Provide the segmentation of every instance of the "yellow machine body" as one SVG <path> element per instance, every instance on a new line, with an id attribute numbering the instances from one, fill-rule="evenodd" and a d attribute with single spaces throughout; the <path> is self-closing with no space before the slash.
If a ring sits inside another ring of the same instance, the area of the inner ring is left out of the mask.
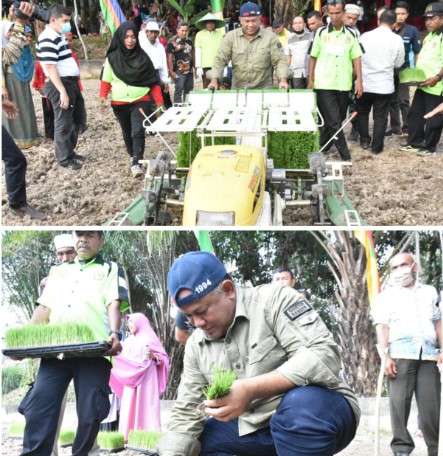
<path id="1" fill-rule="evenodd" d="M 183 225 L 187 226 L 204 225 L 227 225 L 250 226 L 255 224 L 260 213 L 265 190 L 266 167 L 262 149 L 251 146 L 226 145 L 206 146 L 199 151 L 191 166 L 187 179 L 184 200 Z"/>

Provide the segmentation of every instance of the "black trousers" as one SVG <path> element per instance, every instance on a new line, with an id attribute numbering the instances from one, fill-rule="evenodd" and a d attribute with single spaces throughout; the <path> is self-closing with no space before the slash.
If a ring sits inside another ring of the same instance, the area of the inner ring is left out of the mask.
<path id="1" fill-rule="evenodd" d="M 408 132 L 408 118 L 410 106 L 409 95 L 409 85 L 404 83 L 400 83 L 398 75 L 395 75 L 394 80 L 395 86 L 395 90 L 391 100 L 390 109 L 390 122 L 392 130 L 397 130 L 402 129 Z"/>
<path id="2" fill-rule="evenodd" d="M 26 174 L 27 164 L 26 158 L 21 150 L 15 143 L 13 139 L 5 127 L 2 124 L 2 159 L 5 164 L 5 177 L 6 185 L 9 201 L 9 206 L 12 208 L 18 208 L 27 203 L 26 188 L 26 182 L 25 178 Z"/>
<path id="3" fill-rule="evenodd" d="M 131 103 L 120 105 L 112 105 L 114 113 L 121 127 L 123 138 L 127 152 L 132 159 L 132 165 L 136 165 L 143 158 L 145 146 L 145 131 L 143 125 L 145 118 L 140 111 L 141 108 L 146 116 L 148 116 L 155 110 L 155 105 L 153 101 L 151 102 L 143 101 L 136 103 Z"/>
<path id="4" fill-rule="evenodd" d="M 54 113 L 53 108 L 51 103 L 47 97 L 42 97 L 42 104 L 44 124 L 45 133 L 45 137 L 49 139 L 54 139 Z"/>
<path id="5" fill-rule="evenodd" d="M 420 147 L 432 150 L 436 147 L 440 139 L 443 127 L 443 116 L 439 114 L 427 120 L 422 117 L 438 106 L 443 100 L 443 96 L 434 95 L 424 92 L 423 90 L 417 89 L 415 93 L 409 113 L 408 119 L 409 131 L 408 144 L 414 147 Z"/>
<path id="6" fill-rule="evenodd" d="M 356 99 L 356 111 L 358 112 L 357 121 L 360 138 L 361 143 L 371 143 L 371 138 L 369 134 L 369 115 L 372 108 L 373 110 L 373 117 L 374 123 L 372 145 L 372 150 L 376 153 L 382 152 L 384 145 L 384 136 L 388 119 L 391 99 L 392 94 L 381 94 L 365 92 L 359 99 Z"/>
<path id="7" fill-rule="evenodd" d="M 324 121 L 324 125 L 321 130 L 320 143 L 321 147 L 327 143 L 331 137 L 335 135 L 337 131 L 341 128 L 342 124 L 346 117 L 349 100 L 349 91 L 325 90 L 320 90 L 315 90 L 317 98 L 317 104 Z M 342 130 L 337 136 L 338 139 L 333 141 L 343 159 L 346 160 L 350 159 L 350 155 L 346 140 Z"/>
<path id="8" fill-rule="evenodd" d="M 107 417 L 110 408 L 109 395 L 111 391 L 109 387 L 109 381 L 111 365 L 106 358 L 68 358 L 64 360 L 52 359 L 42 359 L 34 385 L 22 401 L 19 410 L 25 415 L 26 423 L 24 435 L 22 456 L 50 456 L 52 452 L 62 400 L 70 382 L 73 378 L 76 398 L 78 425 L 72 451 L 73 456 L 87 456 L 99 431 L 100 422 Z"/>

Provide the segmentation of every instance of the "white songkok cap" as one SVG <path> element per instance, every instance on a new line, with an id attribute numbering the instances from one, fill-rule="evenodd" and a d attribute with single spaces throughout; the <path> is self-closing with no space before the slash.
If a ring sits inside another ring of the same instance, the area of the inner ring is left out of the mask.
<path id="1" fill-rule="evenodd" d="M 57 250 L 61 248 L 72 247 L 74 247 L 74 242 L 73 238 L 71 234 L 62 234 L 54 237 L 54 244 Z"/>
<path id="2" fill-rule="evenodd" d="M 359 6 L 358 6 L 354 4 L 347 4 L 345 7 L 345 12 L 348 13 L 360 15 L 360 10 Z"/>

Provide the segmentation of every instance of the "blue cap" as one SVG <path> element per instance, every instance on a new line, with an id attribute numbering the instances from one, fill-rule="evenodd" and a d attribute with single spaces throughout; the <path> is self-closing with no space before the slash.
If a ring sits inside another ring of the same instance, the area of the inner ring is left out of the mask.
<path id="1" fill-rule="evenodd" d="M 260 8 L 256 3 L 250 2 L 246 2 L 248 3 L 243 4 L 240 9 L 240 17 L 251 17 L 260 16 L 261 14 Z"/>
<path id="2" fill-rule="evenodd" d="M 217 257 L 211 253 L 198 251 L 196 252 L 190 252 L 175 260 L 168 274 L 167 284 L 169 292 L 178 307 L 197 301 L 214 289 L 223 280 L 227 273 L 226 269 Z M 178 299 L 178 293 L 184 289 L 190 290 L 192 294 L 181 299 Z"/>

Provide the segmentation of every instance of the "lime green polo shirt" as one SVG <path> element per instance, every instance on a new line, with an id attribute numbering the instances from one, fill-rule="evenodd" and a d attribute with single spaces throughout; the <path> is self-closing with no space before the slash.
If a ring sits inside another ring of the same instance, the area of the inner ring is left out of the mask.
<path id="1" fill-rule="evenodd" d="M 209 32 L 206 30 L 202 30 L 197 33 L 195 40 L 194 46 L 201 49 L 201 68 L 212 68 L 213 64 L 219 48 L 223 39 L 223 35 L 219 31 L 215 30 L 213 32 Z"/>
<path id="2" fill-rule="evenodd" d="M 330 25 L 318 30 L 315 37 L 310 55 L 317 59 L 316 64 L 314 78 L 314 89 L 334 90 L 343 91 L 350 91 L 352 87 L 353 73 L 353 65 L 352 61 L 357 58 L 361 57 L 362 51 L 356 34 L 344 26 L 339 32 Z"/>
<path id="3" fill-rule="evenodd" d="M 429 33 L 423 41 L 423 45 L 418 57 L 416 66 L 424 71 L 426 78 L 429 78 L 434 76 L 440 72 L 443 66 L 443 30 L 439 29 L 438 31 Z M 417 87 L 420 89 L 429 94 L 441 96 L 443 92 L 443 82 L 439 81 L 434 87 Z"/>
<path id="4" fill-rule="evenodd" d="M 73 261 L 56 266 L 51 268 L 46 287 L 36 302 L 50 309 L 50 323 L 58 324 L 72 322 L 88 325 L 93 332 L 96 340 L 107 340 L 109 331 L 108 312 L 108 305 L 116 300 L 121 300 L 121 311 L 128 310 L 128 291 L 123 271 L 116 263 L 104 260 L 99 254 L 97 257 L 87 262 L 79 261 L 78 257 Z"/>

